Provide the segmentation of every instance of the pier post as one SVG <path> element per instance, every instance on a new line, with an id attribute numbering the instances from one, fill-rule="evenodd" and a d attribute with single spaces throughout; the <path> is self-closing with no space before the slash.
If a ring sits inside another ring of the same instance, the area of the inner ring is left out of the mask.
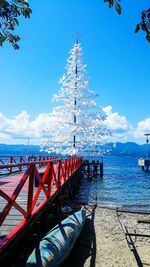
<path id="1" fill-rule="evenodd" d="M 100 176 L 103 177 L 103 163 L 104 162 L 100 163 Z"/>
<path id="2" fill-rule="evenodd" d="M 90 165 L 88 160 L 87 162 L 87 173 L 89 176 L 90 172 Z"/>
<path id="3" fill-rule="evenodd" d="M 91 179 L 95 177 L 95 178 L 101 176 L 99 177 L 103 177 L 103 161 L 101 162 L 97 160 L 95 161 L 96 160 L 92 160 L 92 162 L 89 162 L 89 160 L 85 160 L 84 163 L 84 170 L 86 173 L 88 178 Z"/>
<path id="4" fill-rule="evenodd" d="M 94 173 L 97 174 L 97 170 L 98 162 L 97 161 L 95 162 L 94 160 Z"/>

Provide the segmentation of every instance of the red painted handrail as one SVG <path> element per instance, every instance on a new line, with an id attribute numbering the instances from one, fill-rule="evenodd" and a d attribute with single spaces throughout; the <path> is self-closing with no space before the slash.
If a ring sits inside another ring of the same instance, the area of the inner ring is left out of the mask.
<path id="1" fill-rule="evenodd" d="M 0 225 L 1 227 L 9 215 L 12 208 L 14 208 L 23 216 L 23 220 L 13 229 L 10 232 L 0 243 L 0 248 L 1 250 L 6 247 L 6 246 L 10 241 L 16 235 L 18 231 L 27 225 L 31 220 L 40 210 L 54 195 L 64 184 L 75 171 L 81 166 L 82 162 L 82 158 L 70 158 L 63 160 L 58 160 L 48 161 L 48 160 L 40 162 L 25 163 L 21 163 L 20 162 L 21 166 L 27 165 L 27 169 L 18 182 L 16 187 L 13 192 L 9 196 L 4 190 L 0 190 L 0 196 L 7 202 L 0 214 Z M 46 168 L 41 178 L 40 169 L 37 169 L 37 164 L 43 164 L 42 166 L 46 165 Z M 22 191 L 24 194 L 24 198 L 26 195 L 26 201 L 25 199 L 21 205 L 17 200 L 19 196 L 21 198 Z M 35 176 L 39 186 L 35 188 Z M 26 202 L 26 210 L 24 205 Z M 42 199 L 40 198 L 42 193 Z"/>
<path id="2" fill-rule="evenodd" d="M 26 169 L 29 163 L 33 162 L 39 165 L 39 167 L 44 166 L 42 162 L 49 161 L 49 160 L 53 160 L 57 157 L 47 156 L 1 156 L 0 159 L 0 175 L 6 174 L 10 174 L 14 172 L 20 172 Z"/>

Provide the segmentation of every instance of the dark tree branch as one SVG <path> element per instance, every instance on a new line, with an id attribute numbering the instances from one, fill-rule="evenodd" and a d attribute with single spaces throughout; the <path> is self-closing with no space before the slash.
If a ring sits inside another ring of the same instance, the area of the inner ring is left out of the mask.
<path id="1" fill-rule="evenodd" d="M 136 32 L 138 32 L 140 29 L 146 32 L 146 38 L 150 43 L 150 8 L 146 10 L 144 10 L 141 14 L 141 22 L 138 24 L 137 25 L 135 31 Z"/>
<path id="2" fill-rule="evenodd" d="M 115 7 L 116 10 L 119 15 L 121 14 L 122 8 L 121 10 L 121 5 L 120 4 L 121 0 L 104 0 L 104 2 L 106 2 L 108 4 L 109 8 Z"/>
<path id="3" fill-rule="evenodd" d="M 136 28 L 135 29 L 136 34 L 139 30 L 142 30 L 146 32 L 146 38 L 150 43 L 150 8 L 148 8 L 148 9 L 141 12 L 141 22 L 137 24 Z M 120 13 L 121 15 L 121 4 L 120 6 L 121 0 L 102 0 L 108 4 L 109 8 L 115 7 L 115 8 L 119 15 Z"/>
<path id="4" fill-rule="evenodd" d="M 8 41 L 15 49 L 19 49 L 18 42 L 20 39 L 20 37 L 19 36 L 14 34 L 15 27 L 19 25 L 19 22 L 18 17 L 22 15 L 23 16 L 26 18 L 29 18 L 32 11 L 31 10 L 27 1 L 25 0 L 10 0 L 8 1 L 4 0 L 0 0 L 0 46 L 2 46 L 5 41 Z"/>

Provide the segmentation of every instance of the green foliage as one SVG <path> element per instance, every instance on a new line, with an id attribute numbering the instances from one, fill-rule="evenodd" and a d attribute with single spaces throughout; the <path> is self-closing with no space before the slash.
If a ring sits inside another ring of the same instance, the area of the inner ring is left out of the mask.
<path id="1" fill-rule="evenodd" d="M 120 15 L 122 10 L 121 9 L 120 1 L 122 0 L 104 0 L 104 2 L 108 3 L 109 8 L 115 7 L 116 10 L 119 15 Z"/>
<path id="2" fill-rule="evenodd" d="M 25 0 L 10 0 L 8 1 L 4 0 L 0 0 L 0 46 L 2 46 L 5 41 L 8 41 L 14 48 L 15 49 L 19 49 L 19 45 L 17 44 L 20 39 L 20 37 L 19 36 L 14 34 L 15 27 L 18 26 L 19 26 L 19 22 L 18 17 L 22 15 L 23 16 L 26 18 L 29 18 L 32 11 L 31 10 L 27 1 Z"/>
<path id="3" fill-rule="evenodd" d="M 146 37 L 147 41 L 149 41 L 150 43 L 150 7 L 149 9 L 142 11 L 141 16 L 141 22 L 138 24 L 137 25 L 135 30 L 136 34 L 140 29 L 146 32 Z"/>
<path id="4" fill-rule="evenodd" d="M 148 9 L 141 12 L 141 22 L 136 25 L 135 32 L 136 33 L 140 30 L 141 30 L 145 31 L 146 35 L 146 38 L 149 43 L 150 41 L 150 8 L 148 8 Z M 119 15 L 120 13 L 121 15 L 121 8 L 120 4 L 121 0 L 102 0 L 108 4 L 109 8 L 115 7 L 115 8 Z"/>

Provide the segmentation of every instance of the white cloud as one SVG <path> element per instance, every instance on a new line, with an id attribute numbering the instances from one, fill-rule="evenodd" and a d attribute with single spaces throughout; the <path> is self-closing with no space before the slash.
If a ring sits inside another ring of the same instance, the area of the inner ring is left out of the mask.
<path id="1" fill-rule="evenodd" d="M 50 113 L 42 113 L 38 115 L 35 119 L 31 120 L 30 116 L 27 111 L 23 111 L 12 119 L 8 118 L 1 113 L 0 114 L 0 143 L 23 143 L 27 144 L 27 138 L 30 137 L 30 143 L 36 144 L 34 143 L 40 144 L 40 142 L 42 137 L 42 133 L 45 129 L 45 132 L 53 122 Z M 117 112 L 113 112 L 112 106 L 107 106 L 103 108 L 103 109 L 107 116 L 106 122 L 106 126 L 112 131 L 112 137 L 110 141 L 118 141 L 122 142 L 131 141 L 140 142 L 140 138 L 143 138 L 142 143 L 144 140 L 144 134 L 150 131 L 150 117 L 144 120 L 139 122 L 135 128 L 129 123 L 124 115 L 121 115 Z"/>
<path id="2" fill-rule="evenodd" d="M 18 143 L 18 140 L 21 139 L 20 143 L 24 143 L 28 136 L 29 138 L 35 139 L 40 137 L 42 130 L 46 128 L 48 124 L 49 120 L 49 114 L 47 113 L 43 113 L 38 115 L 35 119 L 31 121 L 30 119 L 30 115 L 26 111 L 22 111 L 21 113 L 17 115 L 14 119 L 10 119 L 6 117 L 1 113 L 0 114 L 0 143 Z"/>
<path id="3" fill-rule="evenodd" d="M 113 112 L 112 107 L 113 106 L 107 106 L 103 108 L 103 109 L 107 116 L 106 123 L 107 127 L 112 131 L 112 136 L 111 141 L 119 141 L 124 142 L 131 141 L 139 143 L 143 143 L 144 141 L 144 134 L 146 133 L 150 133 L 150 117 L 149 117 L 144 120 L 137 123 L 137 126 L 134 127 L 129 123 L 124 115 L 121 115 L 117 112 Z"/>
<path id="4" fill-rule="evenodd" d="M 129 124 L 126 119 L 125 116 L 119 115 L 119 113 L 117 112 L 113 112 L 112 110 L 112 106 L 107 106 L 103 108 L 103 110 L 106 114 L 107 115 L 106 122 L 106 126 L 111 130 L 119 133 L 124 132 L 130 130 L 131 130 L 132 126 L 130 125 Z"/>
<path id="5" fill-rule="evenodd" d="M 134 135 L 136 138 L 139 137 L 143 137 L 145 133 L 150 133 L 150 117 L 146 118 L 145 120 L 141 121 L 138 123 L 136 128 L 135 129 Z"/>
<path id="6" fill-rule="evenodd" d="M 129 124 L 125 116 L 123 115 L 121 115 L 117 112 L 113 112 L 112 107 L 113 106 L 107 106 L 103 108 L 103 110 L 106 114 L 107 115 L 105 123 L 108 128 L 111 131 L 112 135 L 109 139 L 108 141 L 117 142 L 126 142 L 131 140 L 133 136 L 132 135 L 133 128 L 131 124 Z"/>
<path id="7" fill-rule="evenodd" d="M 7 127 L 8 123 L 8 119 L 1 113 L 0 114 L 0 132 L 3 128 Z"/>

